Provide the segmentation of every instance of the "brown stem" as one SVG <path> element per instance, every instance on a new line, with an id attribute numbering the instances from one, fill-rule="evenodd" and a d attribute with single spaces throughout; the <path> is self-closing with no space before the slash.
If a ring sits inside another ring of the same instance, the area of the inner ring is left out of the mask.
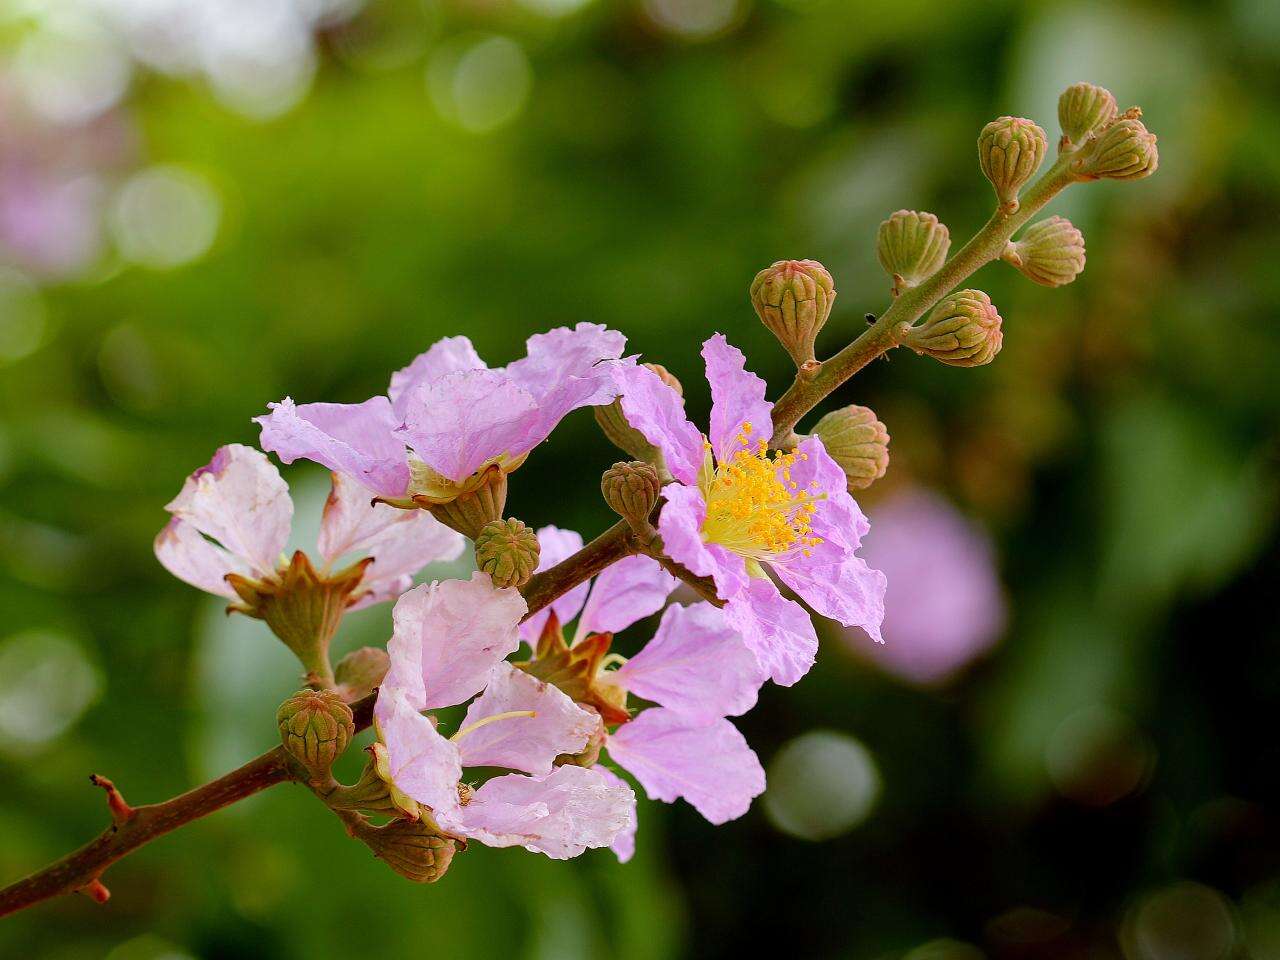
<path id="1" fill-rule="evenodd" d="M 640 545 L 627 521 L 619 521 L 576 553 L 560 563 L 534 575 L 526 584 L 522 591 L 528 606 L 528 615 L 532 615 L 575 587 L 593 577 L 615 562 L 640 551 Z"/>

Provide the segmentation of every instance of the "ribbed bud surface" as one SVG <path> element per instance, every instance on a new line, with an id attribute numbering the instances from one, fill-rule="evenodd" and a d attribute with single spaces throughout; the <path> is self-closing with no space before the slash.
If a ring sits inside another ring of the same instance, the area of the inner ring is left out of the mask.
<path id="1" fill-rule="evenodd" d="M 1002 257 L 1035 283 L 1055 287 L 1070 283 L 1083 271 L 1086 260 L 1084 238 L 1080 231 L 1068 220 L 1058 215 L 1029 226 L 1019 240 L 1008 245 Z"/>
<path id="2" fill-rule="evenodd" d="M 926 354 L 946 364 L 966 367 L 984 365 L 992 360 L 1002 345 L 1001 317 L 987 295 L 981 291 L 969 289 L 951 295 L 938 304 L 923 323 L 911 328 L 903 343 L 920 354 Z"/>
<path id="3" fill-rule="evenodd" d="M 495 586 L 502 588 L 523 586 L 530 578 L 538 565 L 540 549 L 536 534 L 523 522 L 514 518 L 490 521 L 480 530 L 475 540 L 475 555 L 478 569 L 490 575 Z"/>
<path id="4" fill-rule="evenodd" d="M 832 277 L 821 263 L 811 260 L 785 260 L 776 262 L 758 273 L 750 286 L 750 299 L 760 319 L 786 349 L 798 366 L 814 360 L 814 344 L 816 336 L 828 319 L 836 293 Z"/>
<path id="5" fill-rule="evenodd" d="M 890 438 L 885 426 L 871 409 L 863 406 L 851 405 L 825 414 L 815 425 L 813 432 L 821 440 L 827 452 L 845 472 L 850 490 L 864 489 L 885 474 L 889 461 L 888 445 Z"/>
<path id="6" fill-rule="evenodd" d="M 322 781 L 326 779 L 334 762 L 347 748 L 354 734 L 353 716 L 349 707 L 337 694 L 327 691 L 304 690 L 283 702 L 277 713 L 277 721 L 283 746 L 309 773 L 313 781 Z"/>
<path id="7" fill-rule="evenodd" d="M 900 210 L 881 223 L 877 235 L 877 254 L 881 264 L 891 277 L 901 278 L 908 287 L 915 286 L 938 270 L 944 264 L 950 245 L 949 229 L 932 213 Z"/>
<path id="8" fill-rule="evenodd" d="M 1032 178 L 1042 162 L 1047 148 L 1046 132 L 1031 120 L 1006 116 L 988 123 L 979 135 L 978 144 L 980 164 L 983 172 L 992 184 L 1002 207 L 1010 211 L 1017 210 L 1019 190 Z"/>

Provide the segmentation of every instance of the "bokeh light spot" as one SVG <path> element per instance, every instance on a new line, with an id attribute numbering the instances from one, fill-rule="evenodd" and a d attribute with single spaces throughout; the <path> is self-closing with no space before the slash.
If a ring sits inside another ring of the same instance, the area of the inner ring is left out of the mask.
<path id="1" fill-rule="evenodd" d="M 43 301 L 33 282 L 20 272 L 0 266 L 0 364 L 19 360 L 33 353 L 42 344 L 46 328 L 46 313 Z"/>
<path id="2" fill-rule="evenodd" d="M 445 48 L 436 54 L 428 68 L 428 85 L 434 104 L 443 116 L 470 132 L 486 133 L 510 123 L 520 112 L 528 97 L 532 81 L 532 72 L 523 49 L 514 41 L 506 37 L 492 36 L 461 49 Z"/>
<path id="3" fill-rule="evenodd" d="M 766 812 L 776 827 L 783 832 L 804 840 L 821 841 L 846 833 L 867 818 L 873 808 L 881 790 L 880 776 L 872 754 L 858 741 L 844 733 L 818 730 L 804 734 L 788 742 L 776 754 L 768 769 L 767 788 L 763 801 Z"/>
<path id="4" fill-rule="evenodd" d="M 37 113 L 57 123 L 71 124 L 90 120 L 118 102 L 127 89 L 130 75 L 130 61 L 112 32 L 92 18 L 69 6 L 47 16 L 19 45 L 12 63 L 13 75 L 29 106 Z"/>
<path id="5" fill-rule="evenodd" d="M 703 40 L 718 36 L 739 22 L 746 10 L 742 0 L 645 0 L 645 9 L 652 21 L 663 30 L 690 40 Z"/>
<path id="6" fill-rule="evenodd" d="M 220 203 L 212 185 L 197 173 L 177 165 L 158 165 L 138 173 L 127 182 L 116 197 L 112 212 L 113 235 L 122 255 L 130 261 L 158 269 L 172 268 L 197 259 L 208 251 L 216 236 L 220 215 Z"/>
<path id="7" fill-rule="evenodd" d="M 1191 882 L 1182 882 L 1157 891 L 1140 900 L 1126 917 L 1122 934 L 1122 944 L 1127 960 L 1221 960 L 1230 954 L 1235 942 L 1235 923 L 1232 909 L 1223 896 L 1211 888 Z"/>
<path id="8" fill-rule="evenodd" d="M 1091 706 L 1073 713 L 1060 723 L 1046 746 L 1045 763 L 1049 778 L 1060 794 L 1078 802 L 1092 806 L 1106 806 L 1128 796 L 1144 786 L 1154 765 L 1154 749 L 1145 735 L 1123 714 L 1104 706 Z"/>
<path id="9" fill-rule="evenodd" d="M 18 755 L 34 753 L 67 731 L 99 697 L 102 685 L 100 673 L 79 644 L 63 634 L 42 630 L 19 633 L 0 642 L 0 749 Z"/>

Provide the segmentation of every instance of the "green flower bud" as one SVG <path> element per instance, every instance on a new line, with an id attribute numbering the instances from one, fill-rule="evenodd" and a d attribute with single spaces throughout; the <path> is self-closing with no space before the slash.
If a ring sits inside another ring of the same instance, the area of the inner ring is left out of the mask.
<path id="1" fill-rule="evenodd" d="M 895 281 L 895 292 L 902 287 L 914 287 L 938 270 L 944 264 L 950 245 L 949 229 L 931 213 L 903 210 L 899 210 L 880 224 L 877 236 L 877 253 L 880 263 Z"/>
<path id="2" fill-rule="evenodd" d="M 312 783 L 323 783 L 329 778 L 332 765 L 347 748 L 355 732 L 352 711 L 338 694 L 328 691 L 303 690 L 285 701 L 277 711 L 277 721 L 282 743 L 287 752 L 306 769 Z"/>
<path id="3" fill-rule="evenodd" d="M 437 833 L 433 826 L 424 821 L 394 820 L 384 826 L 365 829 L 359 833 L 359 838 L 373 850 L 375 856 L 383 861 L 397 873 L 414 882 L 423 883 L 435 882 L 446 873 L 459 846 L 459 840 Z"/>
<path id="4" fill-rule="evenodd" d="M 638 532 L 648 532 L 650 528 L 648 519 L 657 502 L 661 489 L 661 482 L 655 469 L 650 465 L 641 461 L 617 462 L 603 474 L 601 480 L 601 492 L 608 506 Z"/>
<path id="5" fill-rule="evenodd" d="M 1054 216 L 1027 227 L 1018 241 L 1008 243 L 1002 258 L 1036 283 L 1052 287 L 1064 285 L 1074 280 L 1084 268 L 1086 259 L 1083 234 L 1068 220 L 1059 216 Z"/>
<path id="6" fill-rule="evenodd" d="M 439 502 L 422 497 L 415 497 L 415 501 L 421 500 L 420 505 L 429 510 L 436 519 L 474 541 L 485 524 L 502 517 L 507 495 L 507 471 L 500 464 L 492 464 L 468 480 L 466 491 L 451 499 Z"/>
<path id="7" fill-rule="evenodd" d="M 890 438 L 885 426 L 868 407 L 851 405 L 825 414 L 814 427 L 813 434 L 821 439 L 827 452 L 845 472 L 850 491 L 866 488 L 885 474 L 889 461 L 888 445 Z"/>
<path id="8" fill-rule="evenodd" d="M 536 534 L 519 519 L 510 518 L 505 520 L 493 520 L 486 524 L 479 532 L 475 539 L 475 553 L 478 569 L 490 575 L 495 586 L 502 588 L 523 586 L 530 579 L 538 564 L 540 548 Z"/>
<path id="9" fill-rule="evenodd" d="M 987 295 L 981 291 L 969 289 L 952 294 L 938 304 L 923 323 L 910 328 L 903 343 L 919 354 L 926 354 L 950 365 L 966 367 L 984 365 L 992 360 L 1002 345 L 1001 317 Z"/>
<path id="10" fill-rule="evenodd" d="M 1086 82 L 1080 82 L 1067 87 L 1061 95 L 1058 104 L 1058 117 L 1063 136 L 1063 148 L 1083 145 L 1091 133 L 1099 131 L 1113 120 L 1117 113 L 1117 105 L 1114 96 L 1105 88 Z"/>
<path id="11" fill-rule="evenodd" d="M 774 334 L 799 367 L 815 361 L 814 344 L 816 336 L 828 319 L 836 293 L 832 277 L 822 264 L 812 260 L 786 260 L 777 262 L 757 274 L 750 287 L 750 296 L 753 306 L 764 325 Z"/>
<path id="12" fill-rule="evenodd" d="M 1010 213 L 1018 209 L 1018 192 L 1033 176 L 1043 160 L 1047 146 L 1045 131 L 1031 120 L 1005 116 L 989 123 L 984 127 L 978 139 L 979 157 L 982 171 L 993 186 L 1002 208 Z"/>
<path id="13" fill-rule="evenodd" d="M 1151 175 L 1158 167 L 1157 139 L 1140 120 L 1141 111 L 1134 108 L 1102 130 L 1091 148 L 1074 161 L 1071 170 L 1079 180 L 1095 180 L 1101 178 L 1124 180 L 1137 180 Z"/>
<path id="14" fill-rule="evenodd" d="M 338 686 L 338 691 L 346 701 L 352 702 L 361 698 L 372 692 L 382 681 L 389 667 L 389 656 L 386 650 L 373 647 L 363 647 L 347 654 L 335 667 L 335 681 Z"/>
<path id="15" fill-rule="evenodd" d="M 619 400 L 615 400 L 610 404 L 593 407 L 596 420 L 605 436 L 619 449 L 640 460 L 656 463 L 660 455 L 656 448 L 648 442 L 644 436 L 627 422 Z M 642 364 L 654 373 L 683 398 L 683 389 L 680 381 L 664 367 L 654 363 Z"/>

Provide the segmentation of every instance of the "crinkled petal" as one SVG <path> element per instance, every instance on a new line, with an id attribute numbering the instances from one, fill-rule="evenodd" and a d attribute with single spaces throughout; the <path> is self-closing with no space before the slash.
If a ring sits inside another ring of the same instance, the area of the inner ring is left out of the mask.
<path id="1" fill-rule="evenodd" d="M 580 636 L 589 633 L 618 632 L 661 609 L 667 598 L 679 583 L 678 579 L 664 571 L 657 561 L 647 556 L 632 556 L 619 561 L 607 568 L 597 577 L 583 611 L 577 632 Z"/>
<path id="2" fill-rule="evenodd" d="M 639 696 L 682 714 L 704 722 L 744 713 L 755 705 L 758 692 L 767 675 L 738 632 L 729 625 L 723 612 L 710 603 L 700 602 L 687 607 L 672 604 L 664 614 L 655 635 L 643 649 L 615 671 L 605 675 L 608 680 Z"/>
<path id="3" fill-rule="evenodd" d="M 580 322 L 572 329 L 561 327 L 528 338 L 526 356 L 508 365 L 503 372 L 535 398 L 540 410 L 540 442 L 568 412 L 583 406 L 609 403 L 618 395 L 610 367 L 621 355 L 626 343 L 625 335 L 599 324 Z"/>
<path id="4" fill-rule="evenodd" d="M 494 667 L 483 694 L 471 703 L 460 729 L 464 730 L 486 718 L 513 711 L 533 711 L 535 716 L 497 719 L 460 736 L 458 741 L 463 763 L 467 766 L 498 766 L 537 775 L 550 774 L 556 756 L 581 753 L 602 722 L 599 715 L 580 707 L 561 690 L 503 661 Z"/>
<path id="5" fill-rule="evenodd" d="M 621 727 L 608 739 L 608 751 L 613 760 L 635 776 L 651 799 L 670 802 L 682 797 L 714 825 L 740 817 L 765 787 L 765 775 L 757 757 L 733 723 L 723 719 L 704 724 L 667 708 L 648 709 Z"/>
<path id="6" fill-rule="evenodd" d="M 625 784 L 594 769 L 565 764 L 546 777 L 537 778 L 514 774 L 496 777 L 478 789 L 470 803 L 460 811 L 456 825 L 450 828 L 494 847 L 521 846 L 559 860 L 578 856 L 587 849 L 610 846 L 634 821 L 634 792 Z"/>
<path id="7" fill-rule="evenodd" d="M 515 588 L 496 589 L 488 575 L 477 571 L 469 581 L 451 580 L 420 585 L 401 596 L 393 611 L 394 630 L 388 646 L 391 663 L 386 684 L 399 687 L 415 709 L 432 709 L 462 703 L 483 688 L 494 666 L 519 647 L 517 626 L 528 606 Z"/>
<path id="8" fill-rule="evenodd" d="M 710 422 L 710 438 L 717 461 L 724 462 L 743 446 L 742 437 L 744 424 L 751 424 L 747 445 L 753 446 L 761 439 L 768 440 L 772 434 L 772 404 L 765 400 L 767 385 L 763 379 L 745 370 L 745 358 L 741 351 L 730 345 L 722 334 L 717 334 L 705 342 L 702 350 L 713 401 Z"/>
<path id="9" fill-rule="evenodd" d="M 154 543 L 155 556 L 165 568 L 176 577 L 204 591 L 232 599 L 237 598 L 235 593 L 224 577 L 231 572 L 250 577 L 252 572 L 248 566 L 227 551 L 206 539 L 195 527 L 174 516 L 157 536 Z"/>
<path id="10" fill-rule="evenodd" d="M 451 373 L 486 368 L 468 337 L 462 336 L 453 336 L 439 340 L 405 367 L 393 374 L 390 381 L 389 396 L 395 413 L 403 419 L 405 403 L 412 392 L 419 385 L 437 380 Z"/>
<path id="11" fill-rule="evenodd" d="M 849 493 L 844 473 L 826 452 L 819 438 L 810 437 L 798 449 L 805 456 L 792 467 L 793 482 L 824 495 L 811 519 L 811 532 L 823 542 L 809 548 L 809 556 L 801 550 L 771 565 L 781 579 L 818 613 L 848 626 L 860 626 L 878 641 L 884 616 L 885 576 L 879 571 L 871 569 L 856 552 L 869 523 Z"/>
<path id="12" fill-rule="evenodd" d="M 590 582 L 581 584 L 559 597 L 548 607 L 538 611 L 521 624 L 520 636 L 531 645 L 535 645 L 551 611 L 555 612 L 558 620 L 563 625 L 572 620 L 582 609 L 590 588 Z M 540 550 L 539 563 L 536 570 L 540 572 L 556 565 L 581 549 L 584 544 L 582 536 L 577 532 L 548 525 L 537 530 Z"/>
<path id="13" fill-rule="evenodd" d="M 706 512 L 706 505 L 701 493 L 696 487 L 669 484 L 662 490 L 665 501 L 659 520 L 659 528 L 667 555 L 699 576 L 710 576 L 715 580 L 718 596 L 726 600 L 745 589 L 749 581 L 744 560 L 718 544 L 708 544 L 703 541 L 701 531 Z"/>
<path id="14" fill-rule="evenodd" d="M 403 400 L 404 424 L 395 434 L 411 447 L 419 458 L 439 474 L 460 483 L 488 462 L 505 454 L 515 457 L 527 452 L 541 437 L 537 437 L 539 411 L 533 397 L 523 388 L 497 370 L 473 370 L 451 373 L 437 380 L 421 383 Z"/>
<path id="15" fill-rule="evenodd" d="M 614 366 L 613 375 L 620 393 L 622 410 L 628 422 L 662 453 L 667 467 L 675 478 L 686 485 L 695 483 L 705 455 L 704 439 L 701 433 L 686 417 L 683 398 L 652 371 L 639 364 L 621 363 Z"/>
<path id="16" fill-rule="evenodd" d="M 276 468 L 261 451 L 239 444 L 231 444 L 218 449 L 211 461 L 188 476 L 181 492 L 166 507 L 171 513 L 217 541 L 232 554 L 244 560 L 259 573 L 268 574 L 275 570 L 289 535 L 293 509 L 287 486 Z"/>
<path id="17" fill-rule="evenodd" d="M 456 745 L 438 733 L 432 720 L 415 709 L 403 690 L 385 683 L 380 687 L 375 708 L 375 717 L 379 737 L 387 748 L 392 780 L 403 793 L 430 807 L 438 820 L 450 820 L 456 817 L 459 806 L 457 788 L 462 772 L 462 765 Z"/>
<path id="18" fill-rule="evenodd" d="M 764 669 L 775 683 L 789 687 L 806 674 L 815 661 L 818 641 L 810 616 L 800 605 L 782 596 L 771 580 L 754 578 L 747 588 L 727 602 L 724 612 L 728 622 L 737 629 Z"/>
<path id="19" fill-rule="evenodd" d="M 610 849 L 614 852 L 620 863 L 628 863 L 634 855 L 635 849 L 635 838 L 638 824 L 635 808 L 635 799 L 633 792 L 630 807 L 630 823 L 618 833 L 610 845 Z M 612 771 L 602 765 L 596 765 L 592 769 L 596 770 L 607 782 L 630 790 L 630 786 Z"/>
<path id="20" fill-rule="evenodd" d="M 254 419 L 261 427 L 260 443 L 263 449 L 273 452 L 286 464 L 300 458 L 311 460 L 338 472 L 348 474 L 375 493 L 390 497 L 402 496 L 410 479 L 404 444 L 391 433 L 398 423 L 385 396 L 378 396 L 359 404 L 316 403 L 296 405 L 287 397 L 279 403 L 269 404 L 270 414 Z"/>

